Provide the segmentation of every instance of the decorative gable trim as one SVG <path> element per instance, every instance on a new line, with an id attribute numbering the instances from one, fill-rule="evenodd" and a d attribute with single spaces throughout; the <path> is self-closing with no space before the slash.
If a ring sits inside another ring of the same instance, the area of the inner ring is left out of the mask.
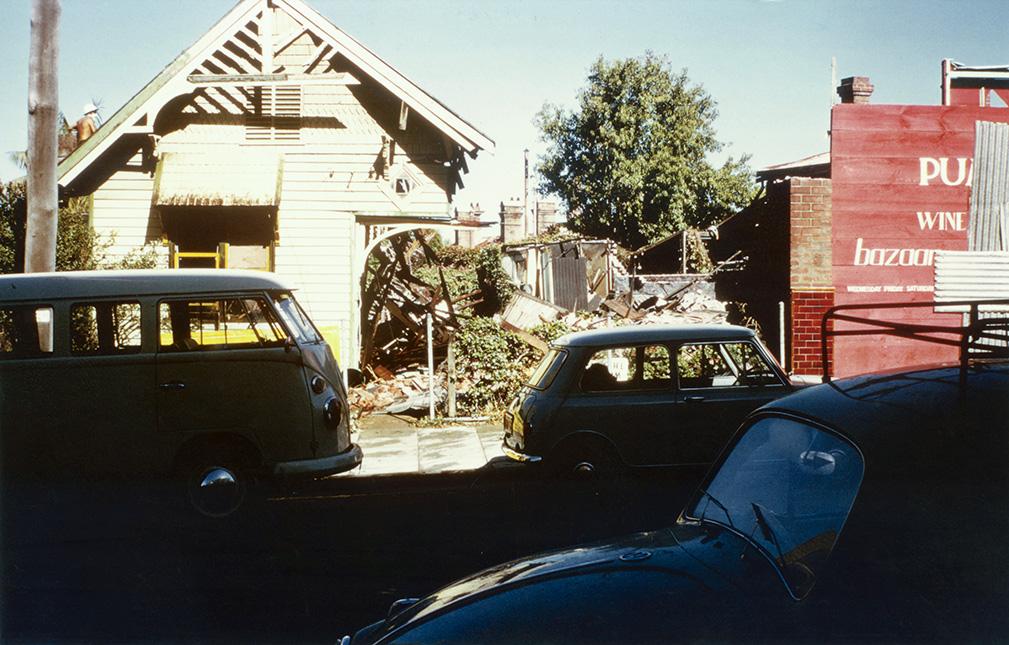
<path id="1" fill-rule="evenodd" d="M 400 122 L 405 127 L 407 107 L 422 116 L 463 151 L 474 158 L 480 149 L 493 149 L 494 142 L 300 0 L 243 0 L 192 46 L 181 54 L 118 111 L 89 139 L 58 166 L 59 182 L 66 188 L 115 143 L 128 137 L 144 137 L 153 134 L 154 121 L 168 102 L 185 96 L 234 113 L 248 113 L 250 88 L 269 89 L 271 107 L 270 121 L 255 124 L 263 135 L 268 127 L 271 137 L 290 136 L 294 94 L 306 82 L 357 84 L 358 80 L 349 74 L 336 73 L 324 63 L 338 53 L 402 101 Z M 275 58 L 307 34 L 311 36 L 316 48 L 310 63 L 300 70 L 287 70 L 275 64 Z M 284 11 L 298 26 L 292 33 L 273 38 L 272 13 L 274 9 Z M 274 110 L 283 104 L 288 112 Z M 278 130 L 278 117 L 284 121 Z M 297 90 L 281 89 L 289 86 Z"/>

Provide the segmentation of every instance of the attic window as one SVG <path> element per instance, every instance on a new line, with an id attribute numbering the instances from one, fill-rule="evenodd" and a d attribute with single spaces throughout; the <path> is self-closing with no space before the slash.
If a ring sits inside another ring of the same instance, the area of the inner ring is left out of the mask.
<path id="1" fill-rule="evenodd" d="M 397 195 L 403 197 L 409 194 L 413 187 L 413 181 L 408 177 L 399 177 L 394 180 L 394 189 Z"/>
<path id="2" fill-rule="evenodd" d="M 379 188 L 399 210 L 407 209 L 417 197 L 423 193 L 421 189 L 424 184 L 420 179 L 421 175 L 417 174 L 410 166 L 404 163 L 397 163 L 388 170 L 387 178 L 379 178 L 378 183 Z"/>
<path id="3" fill-rule="evenodd" d="M 300 142 L 301 118 L 301 87 L 296 85 L 249 87 L 245 93 L 247 97 L 246 142 L 269 142 L 292 143 Z"/>

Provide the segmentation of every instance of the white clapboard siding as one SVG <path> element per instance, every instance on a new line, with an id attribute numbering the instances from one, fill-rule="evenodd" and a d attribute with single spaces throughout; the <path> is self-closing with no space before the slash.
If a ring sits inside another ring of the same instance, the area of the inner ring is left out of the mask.
<path id="1" fill-rule="evenodd" d="M 161 236 L 160 220 L 151 214 L 151 201 L 154 181 L 152 176 L 146 172 L 120 170 L 112 175 L 94 194 L 92 205 L 92 224 L 102 241 L 115 241 L 107 250 L 107 261 L 114 262 L 120 260 L 131 251 L 143 247 L 147 242 L 159 240 Z M 131 165 L 139 166 L 141 160 L 139 154 L 129 161 Z M 167 267 L 167 253 L 162 253 L 162 261 Z"/>

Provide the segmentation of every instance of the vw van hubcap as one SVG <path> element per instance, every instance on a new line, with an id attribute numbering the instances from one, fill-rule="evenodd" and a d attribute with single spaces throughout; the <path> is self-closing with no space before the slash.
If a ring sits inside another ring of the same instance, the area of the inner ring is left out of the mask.
<path id="1" fill-rule="evenodd" d="M 220 466 L 210 466 L 197 471 L 190 487 L 190 499 L 194 507 L 202 514 L 213 517 L 223 517 L 234 513 L 241 505 L 244 500 L 246 492 L 244 483 L 238 473 L 228 467 Z"/>

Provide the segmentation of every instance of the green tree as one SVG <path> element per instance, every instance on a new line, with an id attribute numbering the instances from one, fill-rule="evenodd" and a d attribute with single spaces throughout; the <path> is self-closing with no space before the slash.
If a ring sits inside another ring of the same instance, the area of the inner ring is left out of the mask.
<path id="1" fill-rule="evenodd" d="M 571 112 L 547 103 L 535 118 L 543 141 L 550 146 L 539 162 L 540 192 L 557 195 L 568 207 L 570 227 L 584 234 L 610 238 L 634 248 L 686 228 L 706 227 L 721 220 L 750 201 L 756 190 L 745 157 L 737 160 L 730 158 L 718 168 L 707 159 L 722 148 L 713 126 L 717 113 L 715 101 L 698 85 L 691 84 L 684 70 L 674 74 L 667 59 L 649 52 L 642 57 L 611 61 L 597 59 L 579 96 L 579 107 Z"/>

